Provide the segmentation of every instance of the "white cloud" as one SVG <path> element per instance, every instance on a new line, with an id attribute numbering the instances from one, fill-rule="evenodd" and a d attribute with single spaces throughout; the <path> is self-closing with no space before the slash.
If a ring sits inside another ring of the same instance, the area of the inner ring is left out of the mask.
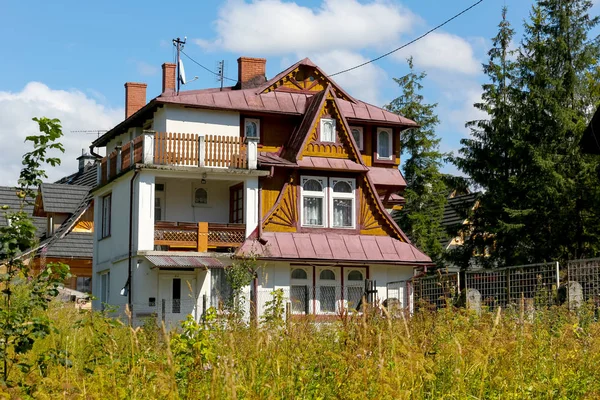
<path id="1" fill-rule="evenodd" d="M 139 73 L 144 76 L 154 76 L 158 74 L 159 70 L 160 69 L 156 66 L 142 61 L 137 61 L 136 65 Z"/>
<path id="2" fill-rule="evenodd" d="M 217 48 L 248 55 L 289 54 L 291 51 L 301 53 L 330 51 L 338 49 L 360 49 L 398 42 L 400 34 L 407 32 L 418 18 L 406 9 L 388 2 L 378 1 L 362 3 L 357 0 L 323 0 L 319 8 L 313 9 L 281 0 L 256 0 L 250 3 L 240 0 L 230 0 L 220 10 L 216 26 L 217 38 L 210 40 L 196 38 L 195 43 L 206 49 L 213 49 Z"/>
<path id="3" fill-rule="evenodd" d="M 395 53 L 395 57 L 403 61 L 412 55 L 413 57 L 415 66 L 420 69 L 435 69 L 473 75 L 481 72 L 481 66 L 479 61 L 475 57 L 472 45 L 465 39 L 452 34 L 441 32 L 433 32 L 422 39 L 400 51 Z"/>
<path id="4" fill-rule="evenodd" d="M 57 118 L 61 120 L 64 135 L 61 141 L 65 147 L 65 154 L 56 152 L 62 161 L 62 165 L 56 168 L 47 167 L 48 181 L 53 181 L 77 171 L 77 163 L 76 159 L 81 153 L 81 149 L 88 149 L 91 142 L 96 136 L 83 133 L 73 133 L 72 130 L 108 130 L 123 119 L 124 113 L 123 109 L 114 109 L 105 107 L 79 90 L 54 90 L 42 83 L 36 82 L 29 82 L 21 92 L 0 92 L 0 139 L 3 143 L 2 152 L 3 156 L 0 160 L 0 185 L 12 185 L 16 184 L 21 166 L 21 155 L 32 149 L 31 145 L 24 142 L 26 136 L 39 133 L 38 124 L 31 120 L 34 117 Z"/>
<path id="5" fill-rule="evenodd" d="M 382 106 L 382 100 L 380 99 L 381 85 L 387 81 L 387 74 L 379 67 L 372 63 L 364 66 L 358 69 L 333 77 L 336 83 L 338 84 L 351 95 L 361 100 L 378 106 Z M 367 61 L 367 59 L 361 55 L 350 51 L 340 50 L 333 51 L 315 54 L 311 58 L 325 73 L 329 74 L 337 72 L 346 68 L 350 65 L 357 65 Z"/>

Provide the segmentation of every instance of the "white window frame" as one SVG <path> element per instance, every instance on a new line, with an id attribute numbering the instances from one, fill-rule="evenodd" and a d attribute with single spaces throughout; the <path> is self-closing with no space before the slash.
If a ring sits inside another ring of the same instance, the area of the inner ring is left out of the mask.
<path id="1" fill-rule="evenodd" d="M 355 179 L 349 178 L 341 178 L 333 177 L 329 179 L 329 202 L 328 206 L 329 216 L 329 227 L 337 229 L 356 229 L 356 183 Z M 343 227 L 339 226 L 334 226 L 334 199 L 348 199 L 352 200 L 352 226 Z M 349 184 L 352 189 L 352 193 L 335 193 L 333 189 L 336 182 L 345 182 Z"/>
<path id="2" fill-rule="evenodd" d="M 358 150 L 363 151 L 364 149 L 364 134 L 363 127 L 354 126 L 350 126 L 350 134 L 353 138 L 354 136 L 352 132 L 353 130 L 357 130 L 359 134 L 359 138 L 360 142 L 358 144 L 357 142 Z"/>
<path id="3" fill-rule="evenodd" d="M 389 128 L 377 128 L 376 135 L 377 135 L 376 139 L 376 149 L 377 159 L 380 160 L 393 160 L 394 153 L 393 144 L 393 129 Z M 387 132 L 388 134 L 388 144 L 390 153 L 388 157 L 384 157 L 379 154 L 379 145 L 380 133 L 382 132 Z"/>
<path id="4" fill-rule="evenodd" d="M 328 182 L 326 177 L 312 176 L 301 176 L 300 183 L 301 198 L 300 203 L 301 222 L 301 226 L 306 227 L 327 227 L 327 209 L 328 205 L 327 198 L 327 184 Z M 322 204 L 322 217 L 323 225 L 310 225 L 305 223 L 304 218 L 304 197 L 315 197 L 323 199 Z M 310 191 L 305 191 L 304 186 L 305 182 L 313 179 L 321 183 L 322 188 L 322 192 Z"/>
<path id="5" fill-rule="evenodd" d="M 101 213 L 101 221 L 100 238 L 102 239 L 111 236 L 112 214 L 112 193 L 102 196 Z M 107 198 L 108 200 L 108 207 L 107 204 Z"/>
<path id="6" fill-rule="evenodd" d="M 292 314 L 304 314 L 307 308 L 310 311 L 312 307 L 310 300 L 310 282 L 312 282 L 312 271 L 310 271 L 306 268 L 298 266 L 292 266 L 290 269 L 290 300 L 292 303 Z M 304 304 L 304 308 L 300 309 L 296 308 L 299 306 L 293 301 L 293 294 L 294 287 L 304 287 L 308 294 L 309 299 L 308 304 Z M 306 274 L 306 279 L 301 279 L 293 278 L 291 273 L 298 269 L 303 270 Z"/>
<path id="7" fill-rule="evenodd" d="M 254 137 L 260 139 L 260 119 L 256 118 L 244 118 L 244 137 Z M 248 136 L 248 132 L 247 128 L 249 123 L 255 123 L 256 125 L 256 136 Z"/>
<path id="8" fill-rule="evenodd" d="M 100 297 L 101 309 L 104 310 L 105 308 L 105 304 L 110 304 L 110 270 L 98 274 L 100 275 L 99 283 L 100 287 Z"/>
<path id="9" fill-rule="evenodd" d="M 199 186 L 193 186 L 192 195 L 192 206 L 195 207 L 209 207 L 210 201 L 210 195 L 209 191 L 207 187 L 198 185 Z M 196 203 L 196 198 L 195 194 L 198 189 L 202 189 L 205 190 L 206 194 L 206 203 Z"/>
<path id="10" fill-rule="evenodd" d="M 337 132 L 336 127 L 336 120 L 331 118 L 321 118 L 320 121 L 320 142 L 333 143 L 336 141 Z M 324 126 L 326 122 L 331 122 L 333 126 L 332 136 L 331 140 L 326 140 L 323 135 L 324 131 Z"/>

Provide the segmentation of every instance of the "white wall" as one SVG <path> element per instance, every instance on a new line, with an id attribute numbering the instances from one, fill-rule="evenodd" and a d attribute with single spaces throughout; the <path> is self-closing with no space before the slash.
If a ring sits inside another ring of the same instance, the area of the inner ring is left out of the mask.
<path id="1" fill-rule="evenodd" d="M 208 179 L 206 184 L 201 184 L 201 179 L 165 179 L 157 178 L 157 183 L 161 183 L 165 184 L 165 213 L 163 219 L 167 221 L 192 222 L 200 222 L 229 223 L 229 188 L 235 184 L 235 182 L 227 181 L 220 181 Z M 200 186 L 208 191 L 208 204 L 200 206 L 193 206 L 193 191 Z"/>
<path id="2" fill-rule="evenodd" d="M 209 110 L 186 108 L 180 106 L 166 105 L 154 114 L 153 129 L 158 132 L 191 133 L 217 135 L 240 136 L 240 114 L 237 112 L 233 112 Z"/>
<path id="3" fill-rule="evenodd" d="M 155 178 L 153 173 L 149 171 L 141 171 L 135 181 L 134 207 L 133 211 L 134 215 L 134 242 L 133 249 L 138 251 L 145 250 L 154 250 L 154 212 L 155 190 Z"/>
<path id="4" fill-rule="evenodd" d="M 258 177 L 249 177 L 244 183 L 244 214 L 246 226 L 246 231 L 245 236 L 247 237 L 257 228 L 258 224 Z"/>

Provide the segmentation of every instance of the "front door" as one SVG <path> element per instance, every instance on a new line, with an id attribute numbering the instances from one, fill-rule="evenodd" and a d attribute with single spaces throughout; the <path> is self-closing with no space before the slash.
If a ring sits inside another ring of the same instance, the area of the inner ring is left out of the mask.
<path id="1" fill-rule="evenodd" d="M 183 273 L 179 274 L 160 275 L 159 288 L 159 313 L 167 328 L 179 327 L 181 321 L 187 318 L 187 315 L 190 314 L 196 317 L 196 305 L 197 301 L 196 290 L 196 280 L 195 275 Z"/>

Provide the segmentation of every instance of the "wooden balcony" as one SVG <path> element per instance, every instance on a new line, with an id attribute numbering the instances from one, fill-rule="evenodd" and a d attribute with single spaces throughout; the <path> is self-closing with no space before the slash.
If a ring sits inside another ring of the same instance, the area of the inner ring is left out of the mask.
<path id="1" fill-rule="evenodd" d="M 240 246 L 245 239 L 245 224 L 225 224 L 201 222 L 196 223 L 160 221 L 155 223 L 154 238 L 154 246 L 165 246 L 170 250 L 188 250 L 192 251 L 205 252 L 209 250 L 223 250 L 234 249 Z"/>
<path id="2" fill-rule="evenodd" d="M 257 169 L 257 140 L 253 138 L 244 139 L 240 137 L 231 136 L 172 133 L 164 132 L 160 133 L 148 132 L 117 148 L 101 160 L 98 172 L 98 183 L 103 184 L 111 180 L 123 171 L 127 171 L 137 164 L 191 167 L 249 169 Z"/>

